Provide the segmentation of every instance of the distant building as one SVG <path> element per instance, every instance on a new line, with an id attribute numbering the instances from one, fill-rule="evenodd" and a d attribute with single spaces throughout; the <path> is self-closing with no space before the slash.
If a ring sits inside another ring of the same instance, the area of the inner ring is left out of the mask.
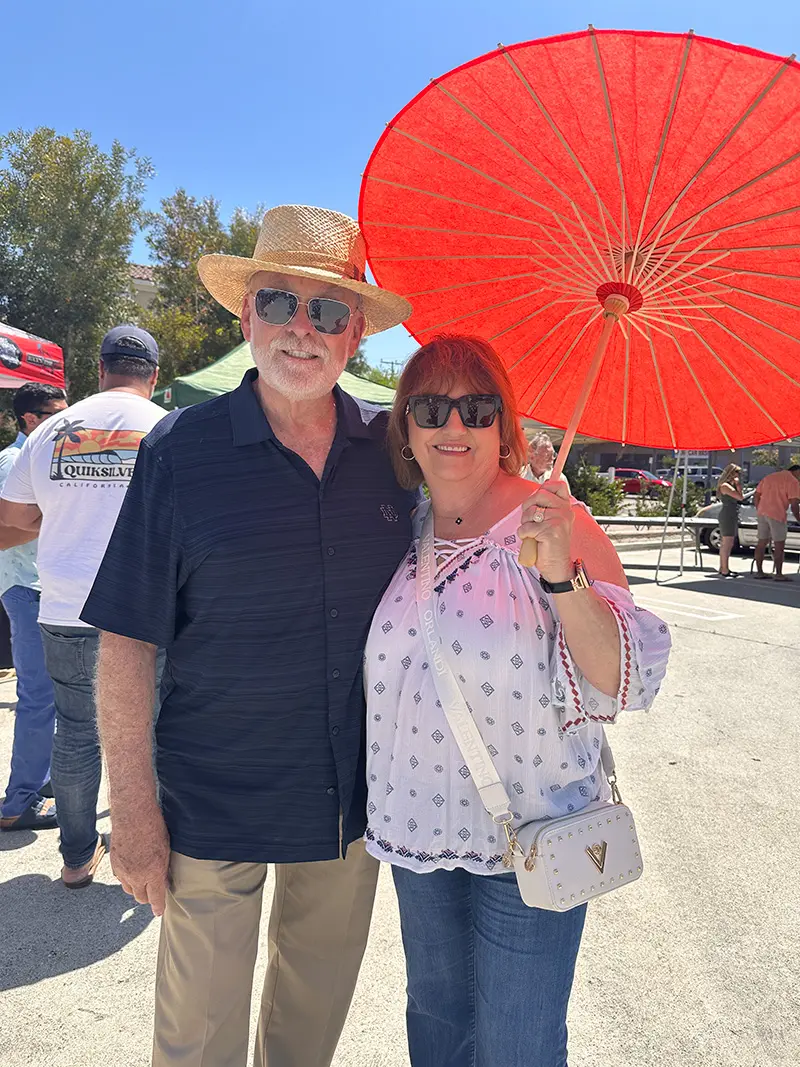
<path id="1" fill-rule="evenodd" d="M 156 294 L 156 287 L 153 275 L 153 267 L 149 265 L 129 264 L 129 269 L 134 291 L 135 299 L 138 305 L 146 310 L 151 306 Z"/>
<path id="2" fill-rule="evenodd" d="M 573 462 L 582 453 L 588 463 L 604 471 L 612 467 L 642 469 L 652 471 L 668 468 L 671 464 L 670 457 L 674 454 L 664 447 L 655 449 L 604 441 L 600 439 L 577 435 L 572 451 Z M 752 455 L 760 449 L 751 447 L 744 449 L 711 451 L 688 451 L 688 465 L 706 468 L 710 462 L 711 467 L 724 467 L 730 462 L 735 462 L 743 467 L 745 484 L 755 485 L 764 476 L 777 468 L 758 465 Z M 778 454 L 778 468 L 788 467 L 795 455 L 800 454 L 800 437 L 759 447 L 774 447 Z M 536 433 L 542 431 L 548 433 L 558 449 L 565 431 L 552 428 L 528 418 L 522 418 L 522 425 L 528 441 Z"/>

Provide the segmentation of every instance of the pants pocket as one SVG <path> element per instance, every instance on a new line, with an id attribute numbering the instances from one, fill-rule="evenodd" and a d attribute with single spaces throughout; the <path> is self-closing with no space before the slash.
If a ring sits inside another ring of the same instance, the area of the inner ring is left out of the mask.
<path id="1" fill-rule="evenodd" d="M 94 667 L 94 649 L 86 647 L 95 644 L 96 639 L 76 636 L 64 635 L 42 627 L 44 652 L 47 671 L 56 684 L 72 685 L 90 682 Z"/>

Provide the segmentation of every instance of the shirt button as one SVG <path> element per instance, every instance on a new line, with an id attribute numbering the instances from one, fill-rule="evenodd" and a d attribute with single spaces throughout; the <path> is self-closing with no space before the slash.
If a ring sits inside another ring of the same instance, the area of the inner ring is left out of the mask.
<path id="1" fill-rule="evenodd" d="M 335 619 L 338 615 L 338 610 L 334 608 L 330 610 L 330 617 Z"/>
<path id="2" fill-rule="evenodd" d="M 335 554 L 335 549 L 332 547 L 328 547 L 327 550 L 327 555 L 330 556 L 334 556 Z"/>
<path id="3" fill-rule="evenodd" d="M 336 794 L 336 788 L 332 786 L 328 787 L 326 791 L 328 795 L 332 796 Z"/>
<path id="4" fill-rule="evenodd" d="M 337 668 L 332 671 L 332 677 L 337 680 L 340 676 L 340 672 Z"/>
<path id="5" fill-rule="evenodd" d="M 333 726 L 331 730 L 332 735 L 334 736 L 338 736 L 340 729 L 338 726 Z"/>

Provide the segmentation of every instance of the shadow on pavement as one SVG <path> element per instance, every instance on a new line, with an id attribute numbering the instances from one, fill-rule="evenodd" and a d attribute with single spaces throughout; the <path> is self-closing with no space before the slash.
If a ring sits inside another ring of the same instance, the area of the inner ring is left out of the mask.
<path id="1" fill-rule="evenodd" d="M 0 833 L 0 853 L 14 851 L 32 844 L 37 840 L 37 833 L 32 830 L 17 830 L 19 831 L 3 832 Z"/>
<path id="2" fill-rule="evenodd" d="M 793 582 L 777 583 L 771 579 L 758 580 L 752 577 L 748 571 L 741 571 L 738 579 L 723 579 L 716 577 L 713 571 L 691 571 L 687 569 L 681 580 L 678 568 L 662 566 L 660 588 L 680 592 L 686 590 L 699 592 L 735 600 L 748 600 L 790 607 L 800 607 L 800 577 L 789 570 Z M 631 587 L 654 584 L 652 564 L 633 564 L 625 561 L 626 574 Z M 649 572 L 647 576 L 630 573 L 637 570 Z"/>
<path id="3" fill-rule="evenodd" d="M 0 991 L 34 984 L 44 979 L 82 969 L 119 951 L 145 930 L 153 918 L 149 906 L 136 904 L 119 886 L 95 882 L 84 890 L 66 890 L 58 879 L 54 881 L 42 874 L 27 874 L 0 884 L 0 913 L 3 917 L 3 950 L 0 954 Z"/>

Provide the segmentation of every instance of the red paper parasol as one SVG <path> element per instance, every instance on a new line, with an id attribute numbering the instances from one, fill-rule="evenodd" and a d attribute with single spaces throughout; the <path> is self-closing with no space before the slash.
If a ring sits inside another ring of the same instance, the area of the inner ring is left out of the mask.
<path id="1" fill-rule="evenodd" d="M 26 382 L 38 382 L 64 388 L 64 364 L 62 349 L 53 343 L 2 323 L 0 323 L 0 388 L 15 388 Z"/>
<path id="2" fill-rule="evenodd" d="M 763 443 L 800 433 L 800 66 L 788 59 L 692 35 L 590 30 L 502 48 L 436 79 L 390 122 L 365 169 L 359 216 L 368 244 L 370 264 L 378 283 L 409 298 L 415 311 L 406 326 L 421 344 L 439 332 L 472 333 L 491 340 L 510 370 L 522 412 L 548 424 L 600 438 L 669 449 L 724 449 Z"/>

